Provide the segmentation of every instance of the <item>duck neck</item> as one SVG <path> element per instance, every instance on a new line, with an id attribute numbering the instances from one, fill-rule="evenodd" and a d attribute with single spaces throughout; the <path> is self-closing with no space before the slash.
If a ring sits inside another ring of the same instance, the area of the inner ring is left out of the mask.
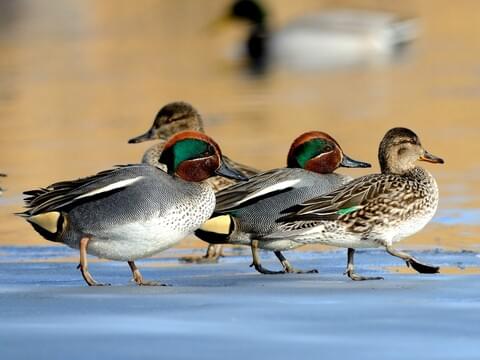
<path id="1" fill-rule="evenodd" d="M 145 151 L 142 161 L 143 163 L 147 163 L 153 166 L 159 166 L 166 169 L 165 165 L 160 163 L 159 162 L 160 157 L 165 145 L 167 141 L 168 140 L 159 139 L 159 142 L 153 145 Z"/>
<path id="2" fill-rule="evenodd" d="M 403 175 L 409 172 L 415 168 L 415 163 L 410 158 L 400 157 L 395 152 L 391 153 L 383 152 L 379 152 L 379 162 L 382 173 L 387 174 L 394 174 Z"/>

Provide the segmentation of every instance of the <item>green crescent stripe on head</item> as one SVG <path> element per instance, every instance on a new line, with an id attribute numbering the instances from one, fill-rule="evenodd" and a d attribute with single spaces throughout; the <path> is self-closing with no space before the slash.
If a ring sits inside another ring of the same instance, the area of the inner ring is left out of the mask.
<path id="1" fill-rule="evenodd" d="M 179 141 L 174 145 L 173 144 L 174 172 L 183 161 L 184 161 L 202 157 L 202 155 L 207 156 L 211 153 L 209 148 L 209 144 L 204 141 L 196 139 L 187 139 Z"/>
<path id="2" fill-rule="evenodd" d="M 303 168 L 305 168 L 307 162 L 318 155 L 322 153 L 324 146 L 328 143 L 324 140 L 320 139 L 313 139 L 301 145 L 296 152 L 296 159 L 299 165 Z"/>

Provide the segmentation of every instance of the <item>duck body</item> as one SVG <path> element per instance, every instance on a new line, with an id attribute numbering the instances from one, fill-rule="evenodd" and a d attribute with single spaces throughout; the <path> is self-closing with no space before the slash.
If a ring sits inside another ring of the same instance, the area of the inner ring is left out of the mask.
<path id="1" fill-rule="evenodd" d="M 229 214 L 230 219 L 224 218 L 227 222 L 232 221 L 233 225 L 226 223 L 228 227 L 232 226 L 232 232 L 222 240 L 229 244 L 250 245 L 252 240 L 259 239 L 268 234 L 275 232 L 279 225 L 275 220 L 279 218 L 283 210 L 299 203 L 333 190 L 350 181 L 351 177 L 339 174 L 320 174 L 298 168 L 279 168 L 252 177 L 246 182 L 226 188 L 216 194 L 217 201 L 214 216 Z M 260 241 L 257 247 L 267 250 L 276 251 L 291 250 L 303 244 L 286 239 L 278 239 L 269 241 Z M 198 237 L 203 238 L 203 226 L 195 232 Z"/>
<path id="2" fill-rule="evenodd" d="M 318 243 L 326 245 L 351 248 L 372 248 L 390 245 L 418 232 L 432 219 L 437 209 L 439 196 L 437 184 L 432 175 L 425 169 L 417 167 L 403 175 L 389 174 L 374 174 L 359 178 L 338 190 L 318 199 L 313 199 L 303 203 L 310 208 L 303 211 L 301 216 L 303 220 L 294 224 L 286 224 L 280 227 L 284 232 L 271 237 L 280 236 L 293 239 L 301 244 Z M 332 201 L 341 201 L 342 194 L 358 194 L 359 198 L 373 191 L 382 191 L 375 199 L 365 200 L 357 205 L 352 206 L 351 213 L 331 205 Z M 289 215 L 283 217 L 280 221 L 288 221 Z M 318 208 L 314 211 L 316 201 L 318 201 Z M 326 204 L 330 200 L 330 206 Z"/>
<path id="3" fill-rule="evenodd" d="M 338 68 L 359 65 L 368 65 L 379 64 L 390 61 L 405 45 L 416 39 L 418 32 L 417 21 L 413 18 L 406 18 L 390 12 L 374 10 L 342 8 L 336 9 L 329 9 L 299 17 L 282 27 L 272 31 L 269 25 L 267 12 L 259 1 L 251 0 L 238 0 L 232 6 L 227 18 L 241 20 L 251 25 L 245 44 L 245 54 L 254 69 L 269 63 L 274 63 L 297 69 L 323 69 Z"/>
<path id="4" fill-rule="evenodd" d="M 333 9 L 318 13 L 304 16 L 288 24 L 274 33 L 271 39 L 271 46 L 272 58 L 281 63 L 295 67 L 312 68 L 327 68 L 360 65 L 377 64 L 389 61 L 403 46 L 413 41 L 417 35 L 416 22 L 412 19 L 404 19 L 388 12 L 348 9 Z"/>
<path id="5" fill-rule="evenodd" d="M 67 227 L 60 240 L 72 248 L 79 248 L 79 241 L 83 234 L 94 234 L 87 249 L 87 253 L 106 259 L 125 261 L 135 260 L 151 256 L 174 245 L 197 228 L 209 218 L 214 209 L 215 201 L 214 193 L 208 184 L 191 182 L 175 178 L 156 168 L 146 165 L 132 165 L 115 169 L 92 181 L 88 178 L 82 181 L 88 182 L 88 186 L 82 186 L 81 191 L 76 190 L 77 200 L 67 205 L 44 209 L 41 210 L 63 212 L 69 207 L 73 207 L 64 214 Z M 115 188 L 109 193 L 100 193 L 98 197 L 94 195 L 88 200 L 88 194 L 108 187 Z M 122 183 L 131 183 L 118 191 L 115 186 Z M 71 182 L 72 191 L 77 189 L 78 183 Z M 55 196 L 55 189 L 49 196 Z"/>

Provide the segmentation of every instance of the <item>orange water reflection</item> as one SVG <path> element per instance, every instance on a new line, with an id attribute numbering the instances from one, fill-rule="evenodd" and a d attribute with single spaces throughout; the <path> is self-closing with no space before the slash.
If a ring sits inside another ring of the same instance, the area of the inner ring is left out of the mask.
<path id="1" fill-rule="evenodd" d="M 225 153 L 242 162 L 266 169 L 283 165 L 289 142 L 302 131 L 320 129 L 333 134 L 352 157 L 376 163 L 377 144 L 388 128 L 401 125 L 413 128 L 420 136 L 426 148 L 447 160 L 444 166 L 427 165 L 437 178 L 441 192 L 441 208 L 479 208 L 480 144 L 478 140 L 480 107 L 480 43 L 479 2 L 411 0 L 397 5 L 397 10 L 418 16 L 421 23 L 421 35 L 408 61 L 386 67 L 313 73 L 291 72 L 279 69 L 262 78 L 254 78 L 223 56 L 231 44 L 241 39 L 244 27 L 233 27 L 218 35 L 205 30 L 214 15 L 221 13 L 228 1 L 85 1 L 41 1 L 0 2 L 0 172 L 8 173 L 9 177 L 0 179 L 2 187 L 7 189 L 0 201 L 0 242 L 12 244 L 45 243 L 20 219 L 10 214 L 21 209 L 21 191 L 46 185 L 54 181 L 88 175 L 116 164 L 137 162 L 148 144 L 128 145 L 127 139 L 146 130 L 159 107 L 169 101 L 180 99 L 191 102 L 205 115 L 207 131 L 220 143 Z M 409 244 L 428 244 L 456 248 L 477 248 L 478 238 L 475 224 L 450 226 L 432 224 L 428 229 L 409 240 Z M 274 13 L 277 25 L 309 10 L 334 5 L 332 1 L 304 0 L 294 1 L 267 1 Z M 389 7 L 392 3 L 386 1 L 343 2 L 339 4 Z M 366 172 L 348 169 L 348 174 L 359 175 Z"/>

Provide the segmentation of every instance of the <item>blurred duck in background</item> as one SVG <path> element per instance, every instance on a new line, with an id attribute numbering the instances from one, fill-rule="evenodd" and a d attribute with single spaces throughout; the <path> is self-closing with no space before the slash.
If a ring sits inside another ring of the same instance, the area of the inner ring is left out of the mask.
<path id="1" fill-rule="evenodd" d="M 167 166 L 167 172 L 147 164 L 127 165 L 104 171 L 92 176 L 71 181 L 58 182 L 47 187 L 25 192 L 25 202 L 27 210 L 19 215 L 25 218 L 39 234 L 48 240 L 65 244 L 80 251 L 80 261 L 79 268 L 86 283 L 91 286 L 103 285 L 93 278 L 88 269 L 87 254 L 95 255 L 102 258 L 128 262 L 135 282 L 139 285 L 160 285 L 153 282 L 145 281 L 136 265 L 135 260 L 151 256 L 174 245 L 191 233 L 210 217 L 215 207 L 215 195 L 209 184 L 203 181 L 212 176 L 224 176 L 239 180 L 248 180 L 244 176 L 224 163 L 220 148 L 212 139 L 201 133 L 193 131 L 185 131 L 175 135 L 166 143 L 159 161 Z"/>
<path id="2" fill-rule="evenodd" d="M 167 140 L 173 135 L 185 130 L 194 130 L 204 133 L 203 121 L 197 110 L 191 105 L 185 102 L 173 102 L 167 104 L 159 110 L 150 129 L 145 133 L 129 140 L 129 143 L 138 143 L 151 140 L 157 140 L 158 142 L 145 151 L 142 162 L 161 168 L 166 171 L 165 165 L 158 162 L 162 154 Z M 210 244 L 205 255 L 200 257 L 185 257 L 180 259 L 185 262 L 194 262 L 198 263 L 209 262 L 216 262 L 222 254 L 222 245 Z M 257 174 L 258 170 L 236 162 L 223 155 L 224 162 L 230 167 L 247 177 Z M 229 179 L 219 176 L 215 176 L 206 180 L 215 192 L 238 182 L 233 179 Z"/>
<path id="3" fill-rule="evenodd" d="M 397 54 L 416 38 L 418 33 L 418 26 L 415 18 L 403 17 L 394 13 L 383 11 L 359 9 L 330 9 L 297 18 L 281 28 L 274 30 L 270 26 L 267 12 L 260 2 L 255 0 L 238 0 L 233 3 L 226 15 L 217 21 L 219 23 L 228 20 L 238 20 L 247 22 L 250 26 L 244 49 L 252 69 L 263 70 L 271 63 L 276 63 L 295 69 L 304 69 L 309 70 L 338 68 L 362 65 L 377 65 L 389 62 L 395 58 Z"/>
<path id="4" fill-rule="evenodd" d="M 305 272 L 293 268 L 281 252 L 301 246 L 301 244 L 287 240 L 282 240 L 259 243 L 258 239 L 277 231 L 279 224 L 275 222 L 280 216 L 282 210 L 312 198 L 331 191 L 351 181 L 351 177 L 334 173 L 338 167 L 363 168 L 370 167 L 370 164 L 354 160 L 345 155 L 339 144 L 328 134 L 317 131 L 311 131 L 303 134 L 293 141 L 287 157 L 287 168 L 274 169 L 252 177 L 246 182 L 237 184 L 216 193 L 217 202 L 214 215 L 194 233 L 203 240 L 212 243 L 234 244 L 251 246 L 253 261 L 252 265 L 259 272 L 265 274 L 300 273 Z M 273 251 L 283 266 L 283 271 L 271 271 L 262 267 L 258 254 L 258 248 Z M 315 269 L 306 272 L 317 272 Z"/>
<path id="5" fill-rule="evenodd" d="M 0 177 L 5 177 L 8 175 L 1 173 L 0 172 Z M 0 196 L 3 192 L 3 190 L 0 186 Z"/>

